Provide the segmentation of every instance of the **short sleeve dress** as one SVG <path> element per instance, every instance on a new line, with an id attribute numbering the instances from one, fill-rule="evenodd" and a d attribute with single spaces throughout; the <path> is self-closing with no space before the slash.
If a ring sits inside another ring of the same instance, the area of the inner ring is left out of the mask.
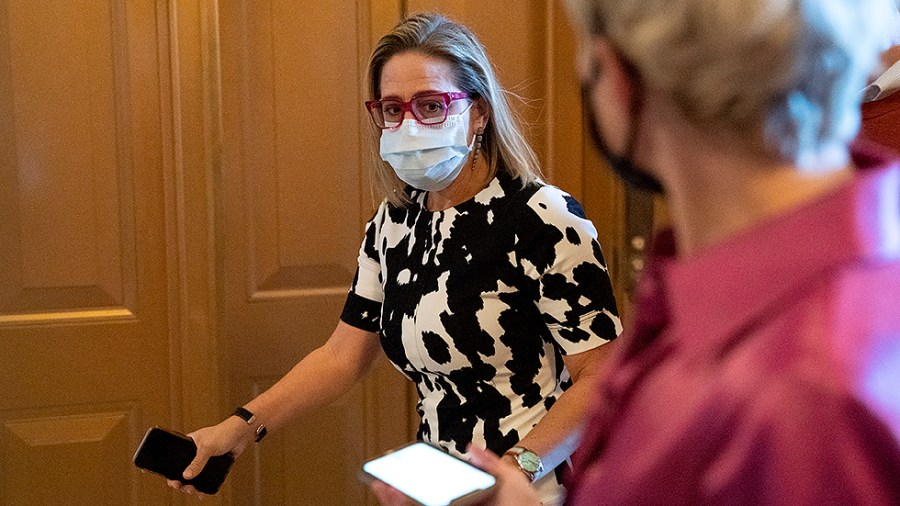
<path id="1" fill-rule="evenodd" d="M 542 418 L 571 382 L 561 357 L 590 350 L 612 340 L 622 331 L 611 285 L 595 229 L 576 200 L 554 186 L 536 182 L 523 188 L 520 182 L 501 173 L 473 198 L 439 213 L 426 210 L 426 193 L 412 190 L 412 203 L 403 209 L 383 202 L 368 224 L 358 260 L 358 268 L 341 317 L 346 324 L 378 333 L 384 352 L 395 367 L 415 384 L 418 392 L 419 438 L 461 457 L 472 442 L 501 454 L 518 443 Z M 551 472 L 537 487 L 557 495 L 560 481 Z"/>

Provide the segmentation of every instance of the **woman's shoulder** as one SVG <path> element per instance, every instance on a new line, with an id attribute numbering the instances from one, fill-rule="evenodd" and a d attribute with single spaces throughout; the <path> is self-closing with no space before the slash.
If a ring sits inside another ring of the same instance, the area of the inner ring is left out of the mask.
<path id="1" fill-rule="evenodd" d="M 567 211 L 580 218 L 585 219 L 585 213 L 580 203 L 564 190 L 541 179 L 536 179 L 525 183 L 520 179 L 515 178 L 501 171 L 497 176 L 506 194 L 511 200 L 519 202 L 523 206 L 548 210 Z"/>
<path id="2" fill-rule="evenodd" d="M 418 204 L 414 202 L 403 205 L 399 205 L 391 202 L 387 199 L 383 199 L 375 210 L 373 215 L 369 221 L 369 225 L 374 225 L 380 228 L 386 223 L 401 224 L 407 223 L 409 214 L 411 209 L 415 208 Z"/>
<path id="3" fill-rule="evenodd" d="M 530 199 L 547 184 L 540 180 L 534 180 L 526 182 L 521 179 L 512 176 L 504 171 L 497 172 L 496 179 L 499 184 L 500 192 L 502 192 L 502 201 L 514 207 L 520 207 L 527 206 Z"/>
<path id="4" fill-rule="evenodd" d="M 560 188 L 542 181 L 538 181 L 531 186 L 535 187 L 524 204 L 530 209 L 549 222 L 572 223 L 589 222 L 583 207 L 580 202 L 573 197 L 567 192 Z"/>
<path id="5" fill-rule="evenodd" d="M 523 186 L 519 181 L 508 194 L 509 203 L 502 214 L 508 224 L 512 226 L 521 243 L 536 246 L 541 243 L 545 248 L 564 238 L 575 243 L 596 239 L 597 234 L 596 227 L 588 220 L 581 204 L 567 192 L 544 181 L 538 180 Z"/>
<path id="6" fill-rule="evenodd" d="M 383 222 L 385 217 L 393 206 L 389 201 L 385 198 L 378 204 L 368 222 L 367 226 L 378 225 Z"/>

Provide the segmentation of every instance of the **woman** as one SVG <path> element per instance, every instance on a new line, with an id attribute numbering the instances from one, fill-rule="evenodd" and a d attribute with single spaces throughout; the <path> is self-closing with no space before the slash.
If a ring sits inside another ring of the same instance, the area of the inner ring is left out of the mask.
<path id="1" fill-rule="evenodd" d="M 603 504 L 749 504 L 760 505 L 837 504 L 900 505 L 900 439 L 900 312 L 900 160 L 879 146 L 850 146 L 859 127 L 861 90 L 875 63 L 884 22 L 891 18 L 891 0 L 620 0 L 570 0 L 583 34 L 582 76 L 589 116 L 596 120 L 596 139 L 620 173 L 646 187 L 664 189 L 674 228 L 656 238 L 637 292 L 635 324 L 623 348 L 611 359 L 575 460 L 568 501 L 572 506 Z M 474 459 L 501 478 L 495 505 L 538 505 L 526 483 L 484 452 Z"/>
<path id="2" fill-rule="evenodd" d="M 557 504 L 562 490 L 554 471 L 571 454 L 591 381 L 620 327 L 609 279 L 594 229 L 577 202 L 563 192 L 539 181 L 536 157 L 520 133 L 481 45 L 465 27 L 430 13 L 407 18 L 377 44 L 368 67 L 372 100 L 365 104 L 380 135 L 380 154 L 385 163 L 376 168 L 376 183 L 386 197 L 367 226 L 358 267 L 340 322 L 327 342 L 296 365 L 282 380 L 218 425 L 191 433 L 199 448 L 197 458 L 185 472 L 185 479 L 196 475 L 210 455 L 240 453 L 246 444 L 308 411 L 327 404 L 350 389 L 363 375 L 381 348 L 395 366 L 417 386 L 421 423 L 417 437 L 457 455 L 465 455 L 470 443 L 502 455 L 505 463 L 533 481 L 546 504 Z"/>

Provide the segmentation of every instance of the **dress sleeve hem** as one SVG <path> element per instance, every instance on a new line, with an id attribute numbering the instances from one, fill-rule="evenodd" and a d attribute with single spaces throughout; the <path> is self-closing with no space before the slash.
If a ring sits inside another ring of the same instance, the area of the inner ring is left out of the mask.
<path id="1" fill-rule="evenodd" d="M 360 329 L 372 332 L 378 332 L 380 328 L 381 303 L 363 297 L 353 292 L 350 292 L 345 303 L 340 320 L 347 324 Z"/>

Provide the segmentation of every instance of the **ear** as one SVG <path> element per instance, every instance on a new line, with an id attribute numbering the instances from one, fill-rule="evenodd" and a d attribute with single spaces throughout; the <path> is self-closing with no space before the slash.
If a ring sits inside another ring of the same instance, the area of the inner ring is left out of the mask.
<path id="1" fill-rule="evenodd" d="M 590 69 L 588 70 L 598 82 L 602 82 L 604 88 L 608 90 L 608 97 L 623 105 L 630 106 L 635 97 L 636 88 L 638 85 L 636 76 L 631 66 L 622 57 L 619 52 L 606 37 L 596 36 L 591 38 L 589 45 Z"/>
<path id="2" fill-rule="evenodd" d="M 640 89 L 636 74 L 632 71 L 630 66 L 620 55 L 614 46 L 605 37 L 595 36 L 590 39 L 585 46 L 584 59 L 582 65 L 582 74 L 590 100 L 589 107 L 597 128 L 608 146 L 615 153 L 622 153 L 628 148 L 630 134 L 634 128 L 634 106 Z"/>
<path id="3" fill-rule="evenodd" d="M 485 129 L 490 118 L 490 109 L 487 102 L 483 97 L 479 97 L 472 106 L 473 116 L 473 129 L 477 132 L 482 131 Z"/>

